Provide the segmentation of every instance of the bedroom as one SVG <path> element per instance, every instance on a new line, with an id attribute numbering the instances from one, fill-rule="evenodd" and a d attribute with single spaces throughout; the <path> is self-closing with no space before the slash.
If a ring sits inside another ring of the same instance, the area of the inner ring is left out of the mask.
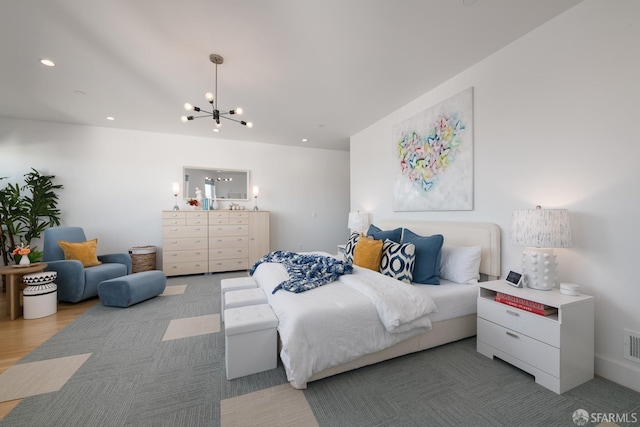
<path id="1" fill-rule="evenodd" d="M 596 296 L 596 373 L 638 391 L 640 378 L 639 366 L 622 358 L 622 329 L 640 330 L 640 322 L 635 305 L 640 298 L 640 288 L 634 267 L 634 249 L 640 235 L 635 223 L 639 207 L 637 192 L 640 177 L 635 160 L 640 153 L 634 128 L 640 63 L 632 54 L 638 36 L 638 4 L 632 1 L 585 1 L 431 90 L 415 93 L 408 104 L 385 112 L 385 117 L 350 137 L 350 151 L 316 149 L 224 140 L 212 147 L 210 139 L 100 127 L 87 127 L 1 117 L 0 174 L 17 178 L 32 166 L 56 175 L 64 185 L 64 223 L 81 224 L 104 243 L 105 252 L 141 244 L 160 244 L 160 211 L 173 205 L 170 183 L 179 179 L 182 165 L 206 164 L 250 169 L 255 183 L 260 185 L 260 206 L 278 214 L 272 225 L 272 247 L 334 251 L 335 244 L 347 239 L 346 216 L 351 209 L 369 212 L 373 221 L 389 218 L 495 222 L 503 231 L 502 271 L 518 267 L 521 248 L 511 245 L 507 237 L 512 210 L 540 205 L 570 210 L 575 247 L 558 251 L 563 280 L 580 284 L 584 292 Z M 466 212 L 428 212 L 398 213 L 391 211 L 390 128 L 398 122 L 469 87 L 474 87 L 475 140 L 474 155 L 474 210 Z M 211 72 L 204 63 L 202 73 Z"/>

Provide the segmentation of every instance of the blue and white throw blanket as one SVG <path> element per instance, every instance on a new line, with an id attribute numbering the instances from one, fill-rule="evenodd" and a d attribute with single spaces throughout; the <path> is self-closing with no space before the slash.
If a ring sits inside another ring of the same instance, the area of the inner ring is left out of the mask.
<path id="1" fill-rule="evenodd" d="M 352 273 L 353 269 L 352 265 L 331 257 L 309 253 L 307 254 L 285 251 L 275 251 L 264 256 L 255 263 L 249 271 L 250 275 L 254 273 L 256 268 L 263 262 L 270 262 L 281 263 L 285 268 L 288 273 L 290 278 L 284 281 L 274 288 L 273 293 L 281 289 L 296 293 L 303 292 L 337 280 L 340 275 Z"/>

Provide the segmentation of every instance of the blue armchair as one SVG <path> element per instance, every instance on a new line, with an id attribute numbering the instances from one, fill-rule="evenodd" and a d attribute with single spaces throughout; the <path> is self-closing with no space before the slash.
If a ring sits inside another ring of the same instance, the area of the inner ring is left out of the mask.
<path id="1" fill-rule="evenodd" d="M 120 253 L 104 255 L 97 255 L 98 259 L 102 264 L 85 268 L 79 260 L 65 260 L 64 253 L 57 241 L 83 242 L 87 240 L 81 227 L 62 226 L 45 229 L 44 236 L 43 262 L 48 264 L 45 270 L 57 272 L 57 278 L 55 282 L 58 288 L 58 300 L 73 303 L 98 296 L 97 285 L 103 281 L 131 274 L 132 270 L 132 262 L 129 253 Z"/>

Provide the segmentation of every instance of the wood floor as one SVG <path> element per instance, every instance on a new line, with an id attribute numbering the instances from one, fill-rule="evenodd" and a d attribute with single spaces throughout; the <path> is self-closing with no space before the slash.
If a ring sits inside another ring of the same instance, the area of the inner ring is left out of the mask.
<path id="1" fill-rule="evenodd" d="M 27 320 L 21 317 L 11 321 L 7 312 L 7 294 L 3 290 L 0 283 L 0 375 L 6 370 L 70 323 L 99 301 L 97 298 L 85 301 L 77 304 L 63 303 L 58 303 L 58 310 L 56 314 L 44 318 Z M 0 402 L 0 420 L 6 416 L 13 408 L 19 404 L 20 400 L 5 402 Z"/>

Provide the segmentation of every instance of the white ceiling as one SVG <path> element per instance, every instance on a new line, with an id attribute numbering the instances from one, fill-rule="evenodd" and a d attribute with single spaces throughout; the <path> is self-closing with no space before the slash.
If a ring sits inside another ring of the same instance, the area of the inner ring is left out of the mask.
<path id="1" fill-rule="evenodd" d="M 162 0 L 3 0 L 0 9 L 0 116 L 197 136 L 347 150 L 349 137 L 578 3 L 580 0 Z M 224 56 L 224 64 L 218 66 L 219 109 L 226 110 L 242 105 L 245 119 L 254 122 L 253 130 L 225 120 L 219 133 L 213 133 L 213 121 L 204 118 L 186 123 L 180 121 L 185 101 L 205 108 L 204 92 L 215 90 L 214 65 L 208 60 L 211 52 Z M 52 68 L 40 65 L 40 58 L 51 58 L 57 65 Z M 104 117 L 113 115 L 117 120 L 110 122 Z"/>

